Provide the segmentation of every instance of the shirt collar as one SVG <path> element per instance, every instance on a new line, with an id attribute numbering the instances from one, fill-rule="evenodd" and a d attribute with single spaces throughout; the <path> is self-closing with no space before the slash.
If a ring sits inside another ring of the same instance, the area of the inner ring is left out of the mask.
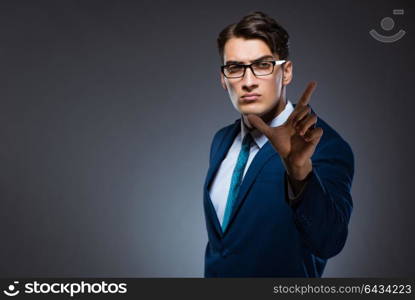
<path id="1" fill-rule="evenodd" d="M 288 99 L 285 107 L 284 110 L 273 119 L 267 124 L 271 127 L 276 127 L 282 125 L 288 118 L 294 109 L 293 105 L 292 104 Z M 251 134 L 257 146 L 260 148 L 268 141 L 268 138 L 258 130 L 255 127 L 251 132 Z M 243 119 L 241 116 L 241 139 L 242 141 L 245 136 L 245 134 L 249 132 L 249 131 L 246 127 L 243 121 Z"/>

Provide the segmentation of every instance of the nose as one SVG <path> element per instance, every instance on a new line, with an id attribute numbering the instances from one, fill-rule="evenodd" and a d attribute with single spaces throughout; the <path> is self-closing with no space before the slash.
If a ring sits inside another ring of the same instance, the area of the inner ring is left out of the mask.
<path id="1" fill-rule="evenodd" d="M 250 90 L 258 86 L 257 78 L 252 71 L 251 68 L 247 68 L 245 74 L 243 78 L 243 89 Z"/>

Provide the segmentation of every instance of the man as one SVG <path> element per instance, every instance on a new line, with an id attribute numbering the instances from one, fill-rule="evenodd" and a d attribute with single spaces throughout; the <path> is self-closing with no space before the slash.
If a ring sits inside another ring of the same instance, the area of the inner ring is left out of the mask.
<path id="1" fill-rule="evenodd" d="M 350 147 L 335 130 L 315 114 L 308 104 L 316 83 L 311 82 L 295 106 L 286 99 L 286 87 L 292 81 L 293 64 L 288 59 L 288 34 L 275 20 L 260 12 L 255 12 L 243 18 L 239 23 L 230 25 L 221 32 L 218 38 L 218 45 L 223 65 L 221 69 L 221 84 L 228 93 L 233 105 L 241 114 L 241 118 L 218 131 L 214 136 L 210 152 L 210 163 L 204 187 L 204 208 L 209 241 L 205 253 L 205 277 L 321 277 L 328 259 L 338 254 L 345 244 L 352 207 L 351 187 L 354 171 L 354 157 Z"/>

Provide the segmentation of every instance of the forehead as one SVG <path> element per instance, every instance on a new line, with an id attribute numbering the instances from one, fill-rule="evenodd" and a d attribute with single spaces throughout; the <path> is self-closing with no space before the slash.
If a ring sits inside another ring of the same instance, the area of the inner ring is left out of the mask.
<path id="1" fill-rule="evenodd" d="M 262 56 L 267 55 L 273 55 L 270 49 L 267 44 L 263 41 L 259 39 L 249 39 L 239 38 L 233 37 L 226 42 L 224 49 L 224 61 L 238 61 L 246 63 L 250 62 Z"/>

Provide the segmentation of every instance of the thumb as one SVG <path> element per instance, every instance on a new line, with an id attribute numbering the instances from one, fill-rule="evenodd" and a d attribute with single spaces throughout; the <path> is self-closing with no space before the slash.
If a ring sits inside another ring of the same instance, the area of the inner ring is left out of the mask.
<path id="1" fill-rule="evenodd" d="M 272 132 L 270 127 L 259 117 L 253 114 L 246 115 L 249 122 L 253 126 L 270 139 L 271 135 Z"/>

